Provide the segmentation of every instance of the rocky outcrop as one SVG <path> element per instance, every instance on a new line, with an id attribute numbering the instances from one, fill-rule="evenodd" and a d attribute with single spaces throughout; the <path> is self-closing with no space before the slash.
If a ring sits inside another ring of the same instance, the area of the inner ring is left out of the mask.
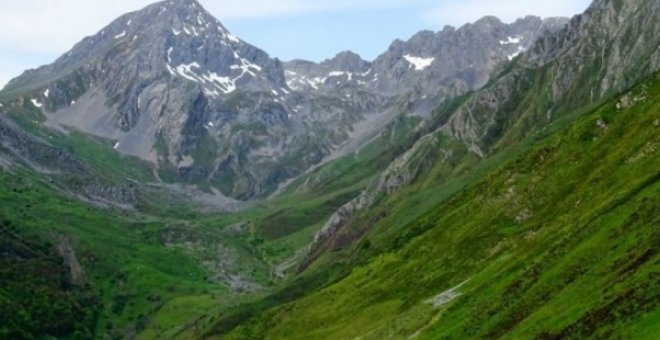
<path id="1" fill-rule="evenodd" d="M 31 168 L 52 179 L 51 184 L 55 185 L 60 190 L 96 205 L 120 207 L 129 209 L 135 206 L 138 202 L 137 188 L 131 183 L 111 183 L 101 178 L 86 164 L 69 152 L 50 144 L 46 140 L 32 135 L 26 132 L 7 117 L 0 117 L 0 159 L 4 159 L 0 163 L 13 164 L 21 164 Z"/>
<path id="2" fill-rule="evenodd" d="M 56 248 L 58 253 L 62 258 L 64 267 L 68 270 L 71 283 L 75 285 L 82 286 L 85 282 L 85 274 L 76 255 L 72 240 L 68 238 L 63 237 L 59 240 Z"/>
<path id="3" fill-rule="evenodd" d="M 582 107 L 587 103 L 594 103 L 624 90 L 653 73 L 660 68 L 660 16 L 657 1 L 643 0 L 627 0 L 622 2 L 598 0 L 594 2 L 584 14 L 575 17 L 565 29 L 543 37 L 516 61 L 510 71 L 493 84 L 481 90 L 457 110 L 443 130 L 470 146 L 475 146 L 485 154 L 499 143 L 509 143 L 523 137 L 536 128 L 549 124 L 557 115 Z M 537 103 L 529 105 L 519 104 L 532 96 L 537 96 Z"/>
<path id="4" fill-rule="evenodd" d="M 46 142 L 25 132 L 13 122 L 5 117 L 0 117 L 0 150 L 4 155 L 21 161 L 37 170 L 47 174 L 66 173 L 73 175 L 80 175 L 86 172 L 85 166 L 69 153 L 49 144 Z"/>
<path id="5" fill-rule="evenodd" d="M 330 244 L 340 231 L 351 223 L 358 212 L 371 208 L 381 199 L 398 191 L 415 180 L 419 175 L 429 168 L 437 161 L 445 161 L 452 157 L 452 151 L 443 147 L 436 134 L 427 134 L 421 138 L 407 151 L 392 162 L 385 171 L 369 184 L 367 188 L 361 192 L 359 196 L 344 205 L 333 214 L 330 219 L 315 235 L 309 249 L 309 254 L 314 254 Z"/>

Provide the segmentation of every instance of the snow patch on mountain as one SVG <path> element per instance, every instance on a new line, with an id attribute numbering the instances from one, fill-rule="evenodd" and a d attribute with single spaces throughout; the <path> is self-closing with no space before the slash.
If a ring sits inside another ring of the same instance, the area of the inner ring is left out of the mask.
<path id="1" fill-rule="evenodd" d="M 192 62 L 194 63 L 186 64 L 182 64 L 176 67 L 175 69 L 178 74 L 183 77 L 191 81 L 195 82 L 199 82 L 193 70 L 193 68 L 199 69 L 202 67 L 196 62 Z"/>
<path id="2" fill-rule="evenodd" d="M 239 69 L 242 70 L 242 74 L 238 78 L 242 77 L 246 73 L 252 74 L 250 75 L 255 76 L 257 75 L 252 71 L 260 72 L 262 71 L 262 67 L 253 63 L 246 59 L 241 56 L 238 52 L 234 52 L 234 56 L 240 63 L 240 65 L 237 64 L 230 66 L 230 69 L 234 69 L 235 70 Z"/>
<path id="3" fill-rule="evenodd" d="M 228 75 L 221 75 L 215 72 L 208 70 L 197 62 L 185 63 L 179 65 L 175 67 L 171 65 L 172 59 L 171 54 L 174 48 L 170 47 L 167 53 L 168 62 L 166 66 L 167 71 L 173 76 L 177 76 L 193 82 L 205 85 L 204 91 L 207 95 L 215 97 L 222 93 L 227 94 L 237 90 L 236 81 L 248 75 L 254 77 L 258 77 L 258 73 L 262 72 L 262 67 L 249 61 L 248 59 L 242 57 L 237 51 L 233 55 L 236 60 L 236 64 L 230 66 L 230 70 L 235 71 L 240 71 L 240 73 L 234 76 Z"/>
<path id="4" fill-rule="evenodd" d="M 512 54 L 507 57 L 510 61 L 517 57 L 518 56 L 522 53 L 525 52 L 525 48 L 524 48 L 521 46 L 519 46 L 517 50 Z"/>
<path id="5" fill-rule="evenodd" d="M 353 77 L 353 73 L 352 72 L 338 71 L 331 71 L 328 76 L 331 77 L 336 77 L 347 76 L 349 81 L 351 81 Z"/>
<path id="6" fill-rule="evenodd" d="M 434 57 L 430 58 L 417 57 L 409 55 L 405 55 L 404 58 L 407 61 L 414 67 L 416 71 L 421 71 L 431 66 L 435 59 Z"/>
<path id="7" fill-rule="evenodd" d="M 500 44 L 503 45 L 515 44 L 519 44 L 522 40 L 522 38 L 518 37 L 512 37 L 508 36 L 506 41 L 502 40 L 500 40 Z"/>
<path id="8" fill-rule="evenodd" d="M 226 33 L 226 38 L 235 43 L 240 43 L 240 39 L 232 34 L 230 33 Z"/>

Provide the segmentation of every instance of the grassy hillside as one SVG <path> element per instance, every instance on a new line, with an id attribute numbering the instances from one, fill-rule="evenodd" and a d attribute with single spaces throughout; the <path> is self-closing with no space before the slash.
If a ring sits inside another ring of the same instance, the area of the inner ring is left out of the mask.
<path id="1" fill-rule="evenodd" d="M 417 214 L 406 223 L 393 223 L 382 237 L 362 240 L 359 256 L 370 260 L 352 269 L 344 278 L 317 291 L 308 291 L 301 297 L 244 320 L 232 330 L 226 316 L 209 329 L 208 334 L 240 339 L 257 338 L 430 338 L 542 338 L 593 337 L 650 338 L 660 331 L 660 298 L 658 245 L 660 241 L 660 76 L 656 75 L 628 93 L 579 118 L 566 129 L 558 129 L 546 137 L 531 137 L 480 177 L 477 182 Z M 392 200 L 408 200 L 405 192 L 393 196 Z M 407 211 L 394 211 L 395 219 Z"/>

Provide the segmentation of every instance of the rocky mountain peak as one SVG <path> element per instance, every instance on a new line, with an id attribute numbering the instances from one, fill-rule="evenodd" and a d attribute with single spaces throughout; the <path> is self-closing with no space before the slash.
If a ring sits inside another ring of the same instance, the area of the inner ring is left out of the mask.
<path id="1" fill-rule="evenodd" d="M 148 6 L 141 10 L 123 15 L 94 35 L 84 39 L 54 63 L 31 72 L 32 77 L 20 77 L 8 85 L 9 89 L 23 87 L 22 80 L 34 85 L 30 80 L 37 76 L 41 79 L 50 79 L 52 74 L 60 74 L 78 68 L 91 68 L 95 78 L 104 78 L 109 71 L 115 71 L 126 77 L 159 77 L 162 72 L 200 84 L 208 96 L 226 95 L 241 87 L 266 90 L 274 83 L 278 86 L 285 86 L 283 74 L 280 63 L 261 50 L 242 41 L 228 30 L 195 0 L 168 0 Z M 50 109 L 60 108 L 56 105 Z"/>
<path id="2" fill-rule="evenodd" d="M 200 3 L 196 0 L 166 0 L 162 2 L 165 3 L 169 2 L 173 7 L 188 7 L 194 9 L 198 6 L 201 8 L 202 7 Z"/>
<path id="3" fill-rule="evenodd" d="M 472 24 L 470 25 L 481 27 L 495 27 L 503 24 L 503 23 L 498 17 L 490 15 L 483 17 Z"/>
<path id="4" fill-rule="evenodd" d="M 330 68 L 335 69 L 339 71 L 365 71 L 369 68 L 370 64 L 368 61 L 362 59 L 360 55 L 351 51 L 344 51 L 337 54 L 334 58 L 326 60 L 322 64 Z"/>

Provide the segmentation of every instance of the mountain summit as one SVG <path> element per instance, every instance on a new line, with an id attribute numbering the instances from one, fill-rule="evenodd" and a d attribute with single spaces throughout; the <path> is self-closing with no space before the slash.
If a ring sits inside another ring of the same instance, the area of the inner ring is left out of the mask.
<path id="1" fill-rule="evenodd" d="M 238 89 L 265 89 L 272 85 L 283 85 L 279 64 L 264 52 L 242 41 L 231 33 L 195 0 L 178 0 L 157 3 L 119 18 L 95 35 L 86 38 L 53 64 L 25 74 L 7 85 L 9 90 L 20 89 L 31 83 L 32 78 L 51 79 L 80 68 L 90 68 L 90 63 L 101 68 L 92 70 L 102 73 L 98 78 L 115 78 L 119 80 L 152 79 L 161 77 L 163 73 L 199 83 L 206 92 L 213 95 L 228 94 Z M 51 103 L 50 108 L 57 109 L 59 103 Z"/>

